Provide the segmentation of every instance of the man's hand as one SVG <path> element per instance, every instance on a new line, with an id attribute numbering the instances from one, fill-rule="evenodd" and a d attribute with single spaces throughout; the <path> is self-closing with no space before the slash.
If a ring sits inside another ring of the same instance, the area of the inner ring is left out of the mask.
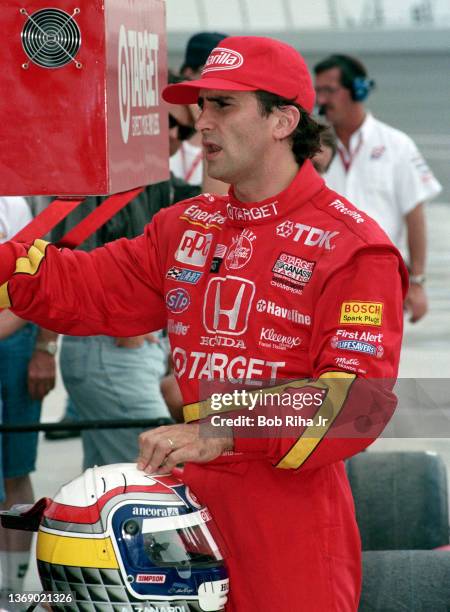
<path id="1" fill-rule="evenodd" d="M 4 339 L 8 337 L 26 325 L 26 321 L 18 317 L 13 313 L 9 310 L 0 310 L 0 339 Z"/>
<path id="2" fill-rule="evenodd" d="M 233 438 L 230 429 L 230 436 L 221 438 L 207 437 L 205 433 L 200 438 L 200 424 L 180 424 L 178 425 L 165 426 L 142 433 L 139 437 L 139 456 L 137 462 L 137 467 L 149 474 L 154 473 L 170 473 L 177 464 L 186 462 L 205 463 L 219 457 L 224 451 L 233 449 Z M 209 426 L 206 424 L 202 424 L 201 428 Z"/>
<path id="3" fill-rule="evenodd" d="M 421 319 L 428 311 L 428 302 L 425 290 L 423 286 L 416 284 L 411 284 L 408 291 L 405 301 L 405 308 L 410 314 L 410 322 L 415 323 Z"/>
<path id="4" fill-rule="evenodd" d="M 136 349 L 141 347 L 146 341 L 150 343 L 159 343 L 159 340 L 157 336 L 151 333 L 133 337 L 117 338 L 115 339 L 115 343 L 117 347 L 123 348 Z"/>
<path id="5" fill-rule="evenodd" d="M 56 372 L 55 357 L 43 351 L 36 350 L 31 357 L 28 367 L 28 390 L 32 399 L 37 400 L 41 400 L 54 388 L 55 384 Z"/>

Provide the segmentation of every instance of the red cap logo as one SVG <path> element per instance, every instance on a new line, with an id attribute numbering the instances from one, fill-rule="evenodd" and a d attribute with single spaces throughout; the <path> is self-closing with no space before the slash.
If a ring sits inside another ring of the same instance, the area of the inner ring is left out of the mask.
<path id="1" fill-rule="evenodd" d="M 202 76 L 208 72 L 219 70 L 229 70 L 239 68 L 244 62 L 243 56 L 237 51 L 222 47 L 216 47 L 210 54 L 202 71 Z"/>

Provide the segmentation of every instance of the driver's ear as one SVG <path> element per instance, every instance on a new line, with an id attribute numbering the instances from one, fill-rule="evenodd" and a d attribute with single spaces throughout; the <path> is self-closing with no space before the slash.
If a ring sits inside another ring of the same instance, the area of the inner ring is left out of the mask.
<path id="1" fill-rule="evenodd" d="M 291 135 L 299 124 L 301 116 L 300 111 L 295 105 L 286 105 L 273 110 L 276 120 L 273 131 L 275 139 L 279 140 L 283 140 Z"/>

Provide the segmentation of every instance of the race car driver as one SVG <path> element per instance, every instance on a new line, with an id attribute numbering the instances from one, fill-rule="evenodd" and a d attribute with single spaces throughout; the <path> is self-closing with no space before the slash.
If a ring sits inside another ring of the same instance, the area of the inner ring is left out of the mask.
<path id="1" fill-rule="evenodd" d="M 258 37 L 229 37 L 211 53 L 199 80 L 169 86 L 162 95 L 169 103 L 200 103 L 199 128 L 210 175 L 232 185 L 227 198 L 205 194 L 160 212 L 137 240 L 120 240 L 88 253 L 60 250 L 38 239 L 32 244 L 9 243 L 0 250 L 0 304 L 45 327 L 72 334 L 138 335 L 167 325 L 174 365 L 185 404 L 185 423 L 142 433 L 138 466 L 148 472 L 169 470 L 185 462 L 184 480 L 212 511 L 224 537 L 230 578 L 229 612 L 357 610 L 361 579 L 360 543 L 351 496 L 342 460 L 369 445 L 384 426 L 396 403 L 391 391 L 397 373 L 402 331 L 402 302 L 407 283 L 402 258 L 380 228 L 370 218 L 325 185 L 309 160 L 320 147 L 320 127 L 310 118 L 315 94 L 306 65 L 296 50 L 276 40 Z M 275 386 L 279 395 L 309 394 L 315 400 L 268 410 L 274 424 L 282 416 L 300 416 L 291 427 L 257 426 L 265 411 L 259 406 L 256 426 L 250 421 L 224 421 L 212 436 L 214 416 L 250 412 L 241 402 L 227 402 L 217 414 L 212 399 L 244 382 L 249 380 L 260 393 Z"/>

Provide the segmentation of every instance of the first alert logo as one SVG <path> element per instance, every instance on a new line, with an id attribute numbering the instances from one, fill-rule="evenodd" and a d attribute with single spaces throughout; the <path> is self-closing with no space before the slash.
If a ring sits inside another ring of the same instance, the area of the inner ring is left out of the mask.
<path id="1" fill-rule="evenodd" d="M 340 324 L 362 325 L 381 326 L 382 324 L 383 303 L 363 302 L 350 301 L 348 302 L 343 302 L 341 306 Z"/>

